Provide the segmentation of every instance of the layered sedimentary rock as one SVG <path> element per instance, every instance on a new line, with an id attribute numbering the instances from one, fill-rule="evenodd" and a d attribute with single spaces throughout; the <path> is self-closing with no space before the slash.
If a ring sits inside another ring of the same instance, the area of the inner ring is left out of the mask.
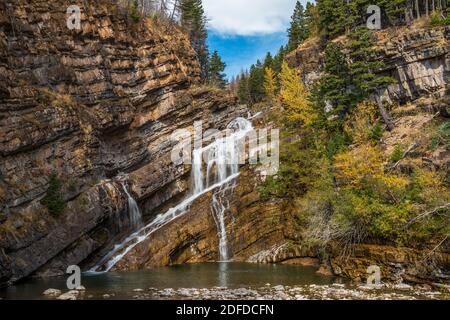
<path id="1" fill-rule="evenodd" d="M 377 71 L 381 74 L 391 77 L 396 81 L 381 93 L 383 100 L 389 103 L 403 103 L 415 100 L 421 97 L 431 95 L 443 97 L 449 89 L 448 78 L 450 74 L 450 26 L 426 29 L 420 28 L 409 30 L 402 28 L 397 30 L 391 29 L 374 33 L 377 38 L 376 45 L 377 59 L 384 63 L 383 69 Z M 321 76 L 324 59 L 324 49 L 319 40 L 310 39 L 287 57 L 289 64 L 300 69 L 305 82 L 310 85 Z M 343 40 L 338 38 L 338 42 Z"/>
<path id="2" fill-rule="evenodd" d="M 246 261 L 252 256 L 273 246 L 274 244 L 297 240 L 296 225 L 294 217 L 280 209 L 279 203 L 262 202 L 257 187 L 260 182 L 258 174 L 250 168 L 243 168 L 239 177 L 226 188 L 227 192 L 223 193 L 226 206 L 225 219 L 227 235 L 227 248 L 233 261 Z M 220 259 L 218 229 L 217 225 L 213 217 L 212 206 L 212 196 L 217 190 L 213 190 L 198 198 L 190 207 L 186 214 L 153 233 L 148 238 L 133 249 L 115 266 L 116 270 L 134 270 L 176 264 L 218 261 Z"/>
<path id="3" fill-rule="evenodd" d="M 127 197 L 119 180 L 125 182 L 143 210 L 145 220 L 151 219 L 156 209 L 183 196 L 187 188 L 190 167 L 174 165 L 169 155 L 176 142 L 170 138 L 175 129 L 190 128 L 195 121 L 203 121 L 203 128 L 223 129 L 230 121 L 244 112 L 238 105 L 235 98 L 224 93 L 199 86 L 199 65 L 187 37 L 173 25 L 151 20 L 135 22 L 113 1 L 74 1 L 81 9 L 81 30 L 68 30 L 66 20 L 67 3 L 63 1 L 1 1 L 0 6 L 0 283 L 9 283 L 36 272 L 40 275 L 62 274 L 68 265 L 84 263 L 128 234 Z M 63 184 L 62 193 L 67 206 L 63 213 L 53 216 L 41 202 L 49 186 L 49 176 L 55 171 Z"/>

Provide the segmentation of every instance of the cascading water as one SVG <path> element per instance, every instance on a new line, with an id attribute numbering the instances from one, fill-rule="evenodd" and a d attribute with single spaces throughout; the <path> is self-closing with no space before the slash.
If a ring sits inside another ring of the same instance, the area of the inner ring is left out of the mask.
<path id="1" fill-rule="evenodd" d="M 211 208 L 212 212 L 218 231 L 219 247 L 220 261 L 223 262 L 229 261 L 230 257 L 228 245 L 227 232 L 226 228 L 225 215 L 230 206 L 228 195 L 234 190 L 236 184 L 235 179 L 223 185 L 213 194 Z"/>
<path id="2" fill-rule="evenodd" d="M 138 205 L 134 198 L 133 198 L 129 192 L 125 183 L 122 183 L 122 187 L 128 198 L 128 213 L 129 217 L 130 225 L 131 228 L 136 229 L 140 227 L 142 227 L 142 215 Z"/>
<path id="3" fill-rule="evenodd" d="M 97 266 L 91 269 L 90 272 L 108 272 L 134 248 L 145 240 L 157 230 L 188 212 L 190 205 L 199 197 L 218 188 L 225 190 L 224 186 L 230 186 L 239 175 L 239 169 L 241 150 L 246 136 L 253 128 L 251 122 L 243 118 L 237 118 L 230 123 L 227 129 L 234 132 L 223 138 L 218 139 L 206 147 L 193 150 L 192 174 L 193 194 L 173 208 L 162 214 L 157 216 L 154 220 L 131 235 L 120 244 L 116 245 L 111 252 L 104 257 Z M 220 196 L 216 193 L 213 198 L 212 205 L 212 210 L 217 222 L 220 247 L 220 255 L 221 260 L 228 260 L 229 255 L 228 252 L 225 225 L 225 217 L 226 207 L 220 199 L 219 201 Z M 204 172 L 203 159 L 206 165 L 206 175 Z"/>

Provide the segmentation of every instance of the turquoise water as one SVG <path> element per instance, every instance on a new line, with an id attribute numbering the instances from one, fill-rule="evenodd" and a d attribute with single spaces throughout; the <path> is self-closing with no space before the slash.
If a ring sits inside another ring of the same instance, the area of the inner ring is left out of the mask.
<path id="1" fill-rule="evenodd" d="M 113 293 L 116 299 L 127 299 L 133 297 L 135 289 L 146 289 L 150 288 L 161 289 L 171 288 L 175 289 L 184 288 L 197 288 L 197 289 L 218 287 L 237 288 L 257 288 L 267 284 L 283 286 L 316 284 L 320 285 L 331 284 L 336 280 L 332 277 L 327 277 L 316 274 L 316 269 L 312 267 L 305 267 L 282 265 L 263 265 L 240 263 L 207 263 L 159 268 L 134 272 L 114 272 L 96 275 L 83 275 L 81 284 L 87 289 L 86 294 L 90 298 L 97 298 L 106 293 Z M 38 279 L 30 279 L 11 287 L 0 290 L 0 297 L 4 299 L 41 299 L 46 298 L 41 294 L 48 288 L 60 289 L 64 292 L 68 291 L 65 276 L 60 278 Z"/>

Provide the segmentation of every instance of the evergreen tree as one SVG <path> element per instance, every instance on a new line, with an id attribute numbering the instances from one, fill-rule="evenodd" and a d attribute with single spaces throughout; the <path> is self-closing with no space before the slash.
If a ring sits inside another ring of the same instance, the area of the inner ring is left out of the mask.
<path id="1" fill-rule="evenodd" d="M 319 31 L 322 36 L 327 39 L 329 38 L 333 38 L 345 32 L 348 20 L 348 14 L 346 5 L 348 0 L 317 0 L 317 7 L 319 20 L 318 21 Z"/>
<path id="2" fill-rule="evenodd" d="M 249 76 L 247 72 L 246 73 L 242 72 L 239 79 L 238 88 L 238 93 L 237 93 L 239 100 L 241 104 L 250 104 L 250 95 L 248 81 L 249 83 Z"/>
<path id="3" fill-rule="evenodd" d="M 357 103 L 375 93 L 376 89 L 385 86 L 393 81 L 390 77 L 377 76 L 375 72 L 383 67 L 383 62 L 376 59 L 373 47 L 373 34 L 365 27 L 359 27 L 349 35 L 350 42 L 347 46 L 349 51 L 350 63 L 349 68 L 350 74 L 354 87 L 354 95 L 353 99 Z"/>
<path id="4" fill-rule="evenodd" d="M 289 41 L 288 43 L 289 51 L 296 49 L 299 45 L 301 43 L 308 38 L 309 33 L 307 25 L 307 22 L 305 14 L 305 10 L 302 4 L 298 0 L 293 14 L 291 18 L 291 24 L 288 30 L 288 35 Z"/>
<path id="5" fill-rule="evenodd" d="M 47 207 L 50 214 L 57 216 L 61 214 L 65 210 L 66 204 L 64 200 L 63 196 L 61 192 L 62 187 L 62 183 L 58 176 L 56 172 L 51 172 L 49 179 L 49 186 L 45 197 L 40 202 Z"/>
<path id="6" fill-rule="evenodd" d="M 206 43 L 207 39 L 207 26 L 206 28 L 207 21 L 201 0 L 182 0 L 180 8 L 181 12 L 181 26 L 187 31 L 193 47 L 197 55 L 201 69 L 201 77 L 204 81 L 207 77 L 208 69 L 208 48 Z"/>
<path id="7" fill-rule="evenodd" d="M 383 119 L 389 130 L 395 129 L 390 116 L 380 100 L 376 96 L 376 91 L 381 88 L 393 82 L 392 78 L 385 76 L 381 76 L 376 74 L 384 65 L 382 61 L 376 59 L 375 52 L 373 48 L 373 34 L 365 27 L 358 27 L 354 32 L 349 35 L 350 41 L 348 45 L 350 61 L 349 69 L 353 87 L 352 101 L 356 104 L 370 97 L 378 103 L 379 111 Z"/>
<path id="8" fill-rule="evenodd" d="M 378 4 L 384 11 L 391 25 L 396 25 L 406 21 L 405 13 L 407 10 L 408 4 L 408 0 L 378 0 Z"/>
<path id="9" fill-rule="evenodd" d="M 308 32 L 308 36 L 317 36 L 319 32 L 318 20 L 319 20 L 317 7 L 309 1 L 306 6 L 305 15 L 305 20 Z"/>
<path id="10" fill-rule="evenodd" d="M 272 53 L 268 52 L 265 58 L 264 63 L 264 69 L 269 68 L 273 68 L 274 60 L 274 59 L 271 54 Z"/>
<path id="11" fill-rule="evenodd" d="M 376 58 L 372 42 L 372 36 L 369 30 L 364 27 L 360 27 L 349 35 L 349 42 L 346 48 L 349 53 L 347 57 L 343 52 L 343 48 L 338 45 L 333 43 L 329 43 L 325 51 L 325 64 L 324 68 L 325 74 L 318 83 L 313 93 L 313 99 L 318 108 L 325 111 L 325 116 L 337 118 L 341 121 L 357 104 L 373 95 L 377 89 L 390 83 L 392 79 L 388 77 L 380 76 L 375 73 L 382 68 L 383 63 Z"/>
<path id="12" fill-rule="evenodd" d="M 130 18 L 136 23 L 140 21 L 139 9 L 139 5 L 138 0 L 133 0 L 133 1 L 131 5 L 130 12 Z"/>
<path id="13" fill-rule="evenodd" d="M 240 80 L 240 75 L 235 76 L 233 75 L 229 84 L 229 88 L 231 92 L 237 95 L 239 82 Z"/>
<path id="14" fill-rule="evenodd" d="M 252 104 L 257 103 L 262 101 L 264 97 L 264 69 L 262 63 L 258 59 L 256 64 L 251 66 L 250 71 L 248 82 L 249 93 L 250 95 L 250 101 Z"/>
<path id="15" fill-rule="evenodd" d="M 372 4 L 376 4 L 374 0 L 352 0 L 347 3 L 345 11 L 347 14 L 345 29 L 346 29 L 347 33 L 354 29 L 355 27 L 366 23 L 367 7 Z"/>
<path id="16" fill-rule="evenodd" d="M 274 57 L 273 62 L 273 69 L 275 73 L 277 75 L 281 73 L 281 70 L 282 64 L 284 60 L 288 50 L 287 45 L 286 47 L 282 46 L 281 46 L 276 56 Z"/>
<path id="17" fill-rule="evenodd" d="M 213 86 L 223 89 L 225 88 L 227 84 L 226 75 L 224 72 L 226 65 L 221 59 L 219 55 L 217 49 L 211 56 L 209 63 L 208 74 L 208 83 Z"/>
<path id="18" fill-rule="evenodd" d="M 343 116 L 351 105 L 351 97 L 349 93 L 349 89 L 351 85 L 350 73 L 346 59 L 341 47 L 338 44 L 330 43 L 326 46 L 325 55 L 324 75 L 317 84 L 312 93 L 315 104 L 318 109 L 319 114 L 323 114 L 325 118 L 334 117 L 338 117 L 343 118 Z"/>

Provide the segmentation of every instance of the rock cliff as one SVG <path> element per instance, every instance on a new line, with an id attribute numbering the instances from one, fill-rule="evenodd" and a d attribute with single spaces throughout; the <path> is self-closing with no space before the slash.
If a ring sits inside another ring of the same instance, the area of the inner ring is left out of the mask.
<path id="1" fill-rule="evenodd" d="M 259 176 L 252 170 L 244 167 L 233 187 L 233 183 L 220 195 L 227 198 L 223 201 L 229 202 L 225 216 L 228 250 L 233 261 L 246 261 L 251 257 L 271 247 L 275 244 L 298 240 L 296 236 L 296 226 L 294 217 L 280 209 L 277 203 L 262 203 L 257 188 L 259 182 Z M 116 270 L 135 270 L 152 267 L 186 263 L 211 262 L 219 261 L 219 240 L 217 227 L 213 217 L 212 206 L 212 198 L 214 193 L 220 192 L 220 190 L 214 190 L 197 199 L 192 205 L 188 213 L 150 235 L 147 239 L 134 248 L 125 258 L 116 265 Z"/>
<path id="2" fill-rule="evenodd" d="M 391 77 L 396 81 L 380 93 L 384 101 L 393 104 L 403 104 L 425 96 L 441 97 L 448 94 L 449 86 L 448 78 L 450 74 L 450 26 L 434 28 L 418 28 L 409 30 L 405 28 L 384 30 L 375 33 L 377 40 L 376 50 L 377 54 L 375 59 L 383 61 L 384 65 L 383 69 L 377 71 L 381 74 Z M 302 44 L 299 48 L 288 55 L 287 60 L 291 67 L 298 67 L 301 71 L 305 83 L 310 85 L 321 76 L 324 56 L 324 47 L 316 37 Z M 337 38 L 335 42 L 344 42 L 346 38 Z"/>
<path id="3" fill-rule="evenodd" d="M 66 25 L 66 2 L 58 0 L 48 1 L 1 1 L 0 6 L 0 284 L 10 283 L 32 274 L 51 275 L 64 273 L 67 265 L 80 264 L 105 250 L 128 233 L 127 197 L 119 180 L 126 184 L 141 207 L 146 220 L 151 219 L 156 209 L 182 197 L 187 188 L 189 177 L 189 167 L 175 166 L 170 159 L 170 151 L 176 142 L 170 139 L 172 132 L 180 128 L 190 128 L 195 121 L 203 121 L 204 129 L 213 128 L 222 129 L 233 119 L 244 112 L 233 96 L 199 86 L 199 65 L 187 37 L 173 25 L 157 20 L 134 21 L 113 1 L 74 1 L 82 10 L 81 30 L 69 30 Z M 61 181 L 66 210 L 60 215 L 51 215 L 41 202 L 49 186 L 49 176 L 55 171 Z"/>

